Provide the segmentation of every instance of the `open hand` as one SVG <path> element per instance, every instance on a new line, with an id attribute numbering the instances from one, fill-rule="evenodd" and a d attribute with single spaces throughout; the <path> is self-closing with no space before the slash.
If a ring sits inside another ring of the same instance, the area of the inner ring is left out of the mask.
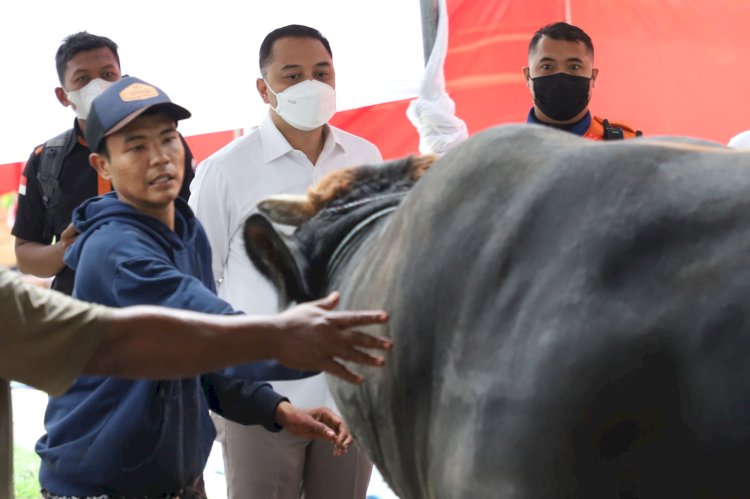
<path id="1" fill-rule="evenodd" d="M 381 366 L 385 363 L 382 357 L 363 352 L 360 348 L 371 348 L 383 350 L 390 350 L 393 344 L 388 340 L 350 329 L 355 326 L 384 323 L 389 319 L 384 311 L 333 311 L 339 300 L 339 294 L 335 292 L 322 299 L 296 306 L 284 312 L 276 318 L 280 331 L 276 336 L 278 343 L 275 358 L 285 365 L 295 369 L 313 371 L 325 371 L 353 383 L 361 383 L 363 378 L 343 365 L 339 360 L 344 360 L 370 366 Z"/>

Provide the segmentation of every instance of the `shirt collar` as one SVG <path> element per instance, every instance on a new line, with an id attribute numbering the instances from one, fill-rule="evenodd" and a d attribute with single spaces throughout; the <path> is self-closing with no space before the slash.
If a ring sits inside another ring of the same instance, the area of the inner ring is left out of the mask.
<path id="1" fill-rule="evenodd" d="M 293 151 L 292 147 L 273 122 L 270 111 L 261 124 L 259 130 L 263 147 L 264 162 L 269 163 Z M 331 153 L 333 149 L 338 148 L 343 152 L 346 152 L 345 147 L 337 130 L 326 123 L 326 136 L 324 145 L 321 154 L 321 159 Z"/>
<path id="2" fill-rule="evenodd" d="M 589 110 L 581 120 L 573 124 L 557 125 L 541 122 L 536 116 L 534 112 L 534 108 L 531 108 L 527 118 L 527 123 L 538 124 L 555 128 L 573 133 L 580 136 L 584 135 L 590 127 L 592 118 Z"/>
<path id="3" fill-rule="evenodd" d="M 82 146 L 88 149 L 88 145 L 85 139 L 84 133 L 81 129 L 77 118 L 75 118 L 74 121 L 73 129 L 76 136 L 76 142 Z"/>

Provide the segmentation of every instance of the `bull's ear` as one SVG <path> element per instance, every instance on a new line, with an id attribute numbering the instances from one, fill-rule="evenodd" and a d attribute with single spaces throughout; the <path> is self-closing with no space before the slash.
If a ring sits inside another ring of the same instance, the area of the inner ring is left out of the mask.
<path id="1" fill-rule="evenodd" d="M 245 221 L 243 235 L 246 251 L 250 259 L 262 275 L 268 279 L 276 288 L 279 294 L 280 308 L 284 308 L 293 302 L 302 302 L 312 299 L 305 281 L 308 265 L 306 259 L 297 248 L 294 240 L 285 235 L 277 233 L 268 218 L 261 214 L 253 214 Z"/>
<path id="2" fill-rule="evenodd" d="M 297 226 L 308 220 L 315 214 L 315 210 L 307 195 L 278 195 L 266 199 L 259 202 L 257 206 L 259 210 L 270 218 L 274 222 L 287 225 Z"/>

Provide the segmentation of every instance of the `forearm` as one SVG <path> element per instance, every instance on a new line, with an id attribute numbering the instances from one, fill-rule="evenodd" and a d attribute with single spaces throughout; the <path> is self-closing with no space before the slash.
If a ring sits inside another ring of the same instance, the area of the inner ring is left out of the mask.
<path id="1" fill-rule="evenodd" d="M 235 366 L 268 359 L 275 359 L 292 369 L 308 371 L 325 371 L 352 383 L 361 383 L 364 379 L 341 363 L 347 361 L 373 366 L 382 366 L 385 360 L 381 357 L 367 353 L 367 349 L 390 350 L 391 341 L 348 329 L 354 326 L 387 322 L 387 314 L 382 311 L 358 311 L 338 312 L 332 311 L 338 301 L 338 294 L 332 293 L 328 297 L 295 307 L 276 316 L 211 315 L 177 309 L 143 306 L 116 309 L 99 347 L 85 373 L 122 377 L 179 378 L 218 370 L 228 366 Z"/>
<path id="2" fill-rule="evenodd" d="M 18 238 L 16 238 L 15 245 L 15 251 L 18 267 L 22 272 L 40 277 L 52 277 L 58 274 L 65 266 L 63 259 L 65 249 L 62 243 L 58 243 L 53 245 L 43 244 Z"/>
<path id="3" fill-rule="evenodd" d="M 89 374 L 100 374 L 112 376 L 144 378 L 180 378 L 217 370 L 223 367 L 273 358 L 277 355 L 278 342 L 275 325 L 267 318 L 259 317 L 210 315 L 186 311 L 144 306 L 115 309 L 111 324 L 85 372 Z"/>
<path id="4" fill-rule="evenodd" d="M 210 409 L 225 418 L 243 425 L 260 424 L 270 431 L 279 431 L 282 427 L 276 424 L 277 408 L 282 401 L 289 401 L 286 397 L 275 392 L 268 383 L 246 381 L 225 377 L 220 372 L 201 375 L 202 386 Z"/>
<path id="5" fill-rule="evenodd" d="M 287 367 L 276 360 L 260 360 L 262 361 L 244 362 L 221 370 L 221 374 L 232 378 L 251 381 L 273 381 L 296 380 L 307 378 L 319 374 L 319 371 L 311 370 L 300 370 Z"/>

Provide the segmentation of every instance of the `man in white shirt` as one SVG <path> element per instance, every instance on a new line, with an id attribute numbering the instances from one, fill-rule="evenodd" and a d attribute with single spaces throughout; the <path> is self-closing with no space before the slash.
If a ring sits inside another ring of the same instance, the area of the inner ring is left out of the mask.
<path id="1" fill-rule="evenodd" d="M 256 84 L 260 96 L 270 107 L 269 113 L 258 129 L 234 141 L 201 163 L 191 186 L 190 205 L 204 226 L 213 251 L 212 262 L 219 295 L 234 307 L 247 313 L 272 313 L 278 310 L 278 298 L 275 290 L 253 267 L 245 252 L 241 229 L 244 221 L 261 199 L 281 193 L 302 193 L 328 173 L 345 167 L 382 162 L 378 148 L 369 142 L 326 124 L 335 113 L 335 74 L 329 42 L 316 30 L 305 26 L 291 25 L 270 32 L 261 45 L 259 59 L 261 75 Z M 348 499 L 365 497 L 372 466 L 360 449 L 353 449 L 345 457 L 334 457 L 332 445 L 283 434 L 272 434 L 222 419 L 217 425 L 222 434 L 229 499 L 296 499 L 304 493 L 306 499 Z M 303 380 L 272 383 L 274 387 L 300 407 L 334 406 L 322 374 Z"/>

